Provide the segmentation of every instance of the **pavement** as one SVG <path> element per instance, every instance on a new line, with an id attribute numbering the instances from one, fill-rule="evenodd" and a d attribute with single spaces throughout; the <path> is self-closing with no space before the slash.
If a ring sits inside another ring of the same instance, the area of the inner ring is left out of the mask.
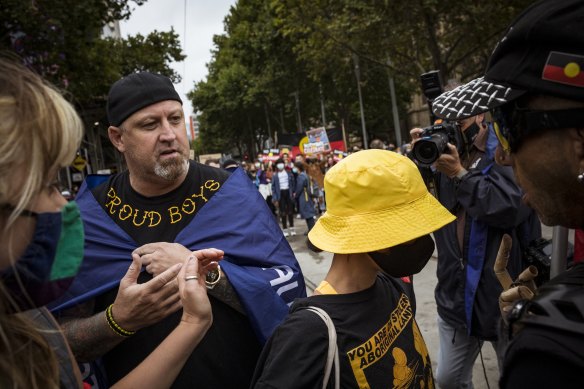
<path id="1" fill-rule="evenodd" d="M 432 361 L 433 369 L 435 374 L 439 342 L 437 323 L 437 314 L 434 293 L 437 280 L 435 275 L 437 264 L 435 252 L 433 257 L 422 271 L 414 277 L 414 286 L 417 304 L 416 319 L 424 338 Z M 305 221 L 295 219 L 295 230 L 298 235 L 287 238 L 298 260 L 304 275 L 308 295 L 311 295 L 313 290 L 324 278 L 330 266 L 332 259 L 332 254 L 327 252 L 315 253 L 308 249 L 306 245 L 306 238 L 304 234 L 307 230 Z M 485 342 L 479 355 L 475 362 L 473 370 L 473 384 L 475 389 L 494 389 L 498 387 L 499 368 L 498 370 L 496 355 L 492 346 L 489 342 Z M 546 238 L 551 238 L 553 229 L 542 225 L 542 235 Z M 573 242 L 573 231 L 571 231 L 569 240 Z"/>

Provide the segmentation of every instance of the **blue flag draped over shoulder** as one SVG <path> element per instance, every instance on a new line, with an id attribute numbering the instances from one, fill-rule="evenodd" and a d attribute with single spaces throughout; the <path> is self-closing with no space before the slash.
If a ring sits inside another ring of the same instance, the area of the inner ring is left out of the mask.
<path id="1" fill-rule="evenodd" d="M 242 170 L 238 168 L 224 183 L 217 193 L 198 212 L 188 226 L 179 233 L 175 241 L 192 250 L 214 247 L 226 252 L 221 266 L 238 295 L 259 339 L 263 344 L 287 314 L 289 306 L 295 298 L 306 297 L 306 290 L 302 273 L 296 258 L 265 201 Z M 88 300 L 118 285 L 131 263 L 131 253 L 137 246 L 131 237 L 119 227 L 97 202 L 85 182 L 76 199 L 80 207 L 85 229 L 85 257 L 78 275 L 65 295 L 50 307 L 54 313 Z"/>

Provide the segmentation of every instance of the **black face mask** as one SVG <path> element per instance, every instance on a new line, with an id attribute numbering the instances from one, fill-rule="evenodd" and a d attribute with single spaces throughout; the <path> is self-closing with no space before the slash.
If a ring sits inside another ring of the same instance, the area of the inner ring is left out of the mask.
<path id="1" fill-rule="evenodd" d="M 464 131 L 463 136 L 465 140 L 465 149 L 467 149 L 467 151 L 474 141 L 480 130 L 480 129 L 479 125 L 475 122 L 474 122 Z"/>
<path id="2" fill-rule="evenodd" d="M 399 245 L 390 248 L 388 253 L 382 253 L 378 251 L 367 253 L 385 273 L 396 278 L 409 276 L 420 272 L 428 262 L 434 251 L 435 245 L 430 235 L 425 235 L 412 242 Z"/>

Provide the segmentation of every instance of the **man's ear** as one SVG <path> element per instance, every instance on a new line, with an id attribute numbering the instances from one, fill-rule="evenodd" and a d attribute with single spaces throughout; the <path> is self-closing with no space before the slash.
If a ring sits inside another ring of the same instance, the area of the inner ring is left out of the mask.
<path id="1" fill-rule="evenodd" d="M 108 136 L 111 142 L 117 150 L 121 153 L 125 152 L 125 148 L 122 137 L 123 131 L 120 127 L 110 126 L 108 129 Z"/>

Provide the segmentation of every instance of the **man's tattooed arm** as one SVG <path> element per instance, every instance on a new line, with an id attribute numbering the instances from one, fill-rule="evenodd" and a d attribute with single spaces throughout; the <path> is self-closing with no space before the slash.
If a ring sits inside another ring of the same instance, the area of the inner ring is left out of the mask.
<path id="1" fill-rule="evenodd" d="M 88 302 L 65 312 L 63 317 L 58 319 L 64 334 L 69 344 L 74 355 L 78 362 L 90 362 L 100 357 L 109 351 L 123 340 L 125 339 L 114 332 L 107 323 L 105 312 L 101 312 L 91 316 L 89 316 L 93 311 L 94 302 Z"/>
<path id="2" fill-rule="evenodd" d="M 230 282 L 223 271 L 221 271 L 221 277 L 220 281 L 216 284 L 214 288 L 208 290 L 208 294 L 216 298 L 229 306 L 242 314 L 248 316 L 238 296 Z"/>

